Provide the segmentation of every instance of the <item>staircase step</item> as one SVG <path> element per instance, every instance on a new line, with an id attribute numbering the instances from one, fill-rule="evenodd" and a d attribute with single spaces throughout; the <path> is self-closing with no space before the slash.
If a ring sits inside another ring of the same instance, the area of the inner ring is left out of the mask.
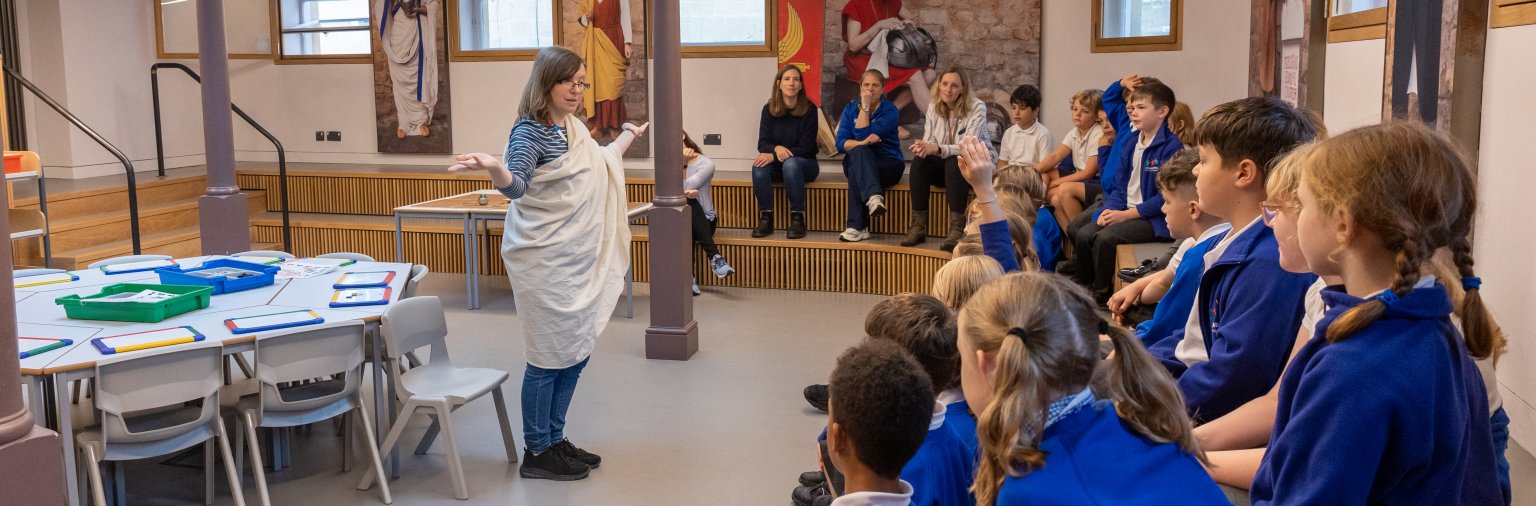
<path id="1" fill-rule="evenodd" d="M 197 226 L 141 236 L 141 249 L 143 254 L 163 254 L 178 257 L 196 256 L 201 254 L 200 233 Z M 132 254 L 131 239 L 122 239 L 75 250 L 55 251 L 53 262 L 55 268 L 72 269 L 83 268 L 92 262 L 108 258 Z"/>
<path id="2" fill-rule="evenodd" d="M 102 213 L 116 212 L 126 214 L 128 209 L 128 196 L 126 186 L 113 187 L 69 192 L 49 193 L 47 202 L 49 219 L 55 222 Z M 140 211 L 153 204 L 184 201 L 204 194 L 206 190 L 205 176 L 197 175 L 161 180 L 141 181 L 136 189 Z M 30 209 L 38 209 L 36 196 L 17 200 L 12 207 Z"/>

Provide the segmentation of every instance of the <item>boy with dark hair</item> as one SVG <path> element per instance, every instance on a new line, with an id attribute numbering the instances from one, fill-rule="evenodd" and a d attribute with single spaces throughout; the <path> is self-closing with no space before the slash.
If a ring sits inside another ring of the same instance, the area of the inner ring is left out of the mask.
<path id="1" fill-rule="evenodd" d="M 1200 209 L 1227 218 L 1232 226 L 1205 255 L 1206 263 L 1186 325 L 1154 345 L 1150 350 L 1177 378 L 1191 416 L 1198 421 L 1212 420 L 1267 392 L 1279 378 L 1288 357 L 1303 314 L 1304 295 L 1316 276 L 1286 272 L 1279 264 L 1279 250 L 1273 231 L 1263 222 L 1261 202 L 1266 198 L 1266 181 L 1271 164 L 1285 152 L 1316 137 L 1316 127 L 1303 112 L 1274 97 L 1252 97 L 1221 104 L 1206 113 L 1196 127 L 1201 162 L 1196 169 L 1196 187 Z"/>
<path id="2" fill-rule="evenodd" d="M 1009 113 L 1013 124 L 1003 134 L 998 154 L 998 166 L 1005 169 L 1010 166 L 1024 166 L 1031 169 L 1048 154 L 1055 143 L 1052 135 L 1048 128 L 1037 120 L 1042 100 L 1040 91 L 1036 86 L 1025 84 L 1016 88 L 1010 96 Z"/>
<path id="3" fill-rule="evenodd" d="M 892 342 L 879 339 L 870 339 L 840 355 L 830 380 L 831 395 L 828 416 L 828 453 L 833 463 L 846 477 L 845 493 L 833 501 L 831 505 L 911 505 L 912 486 L 899 478 L 903 469 L 923 444 L 932 413 L 935 398 L 929 379 L 918 364 L 899 346 Z"/>
<path id="4" fill-rule="evenodd" d="M 1100 301 L 1107 300 L 1115 271 L 1117 245 L 1167 240 L 1169 233 L 1161 210 L 1163 198 L 1156 188 L 1156 175 L 1168 158 L 1183 148 L 1182 142 L 1169 130 L 1166 120 L 1176 101 L 1173 91 L 1160 81 L 1131 74 L 1109 86 L 1104 93 L 1105 111 L 1112 110 L 1111 103 L 1127 95 L 1125 117 L 1107 116 L 1120 135 L 1110 156 L 1118 159 L 1118 168 L 1111 183 L 1104 185 L 1105 199 L 1103 209 L 1096 217 L 1076 230 L 1073 238 L 1076 249 L 1075 277 L 1078 282 L 1091 287 Z"/>
<path id="5" fill-rule="evenodd" d="M 1164 198 L 1163 209 L 1170 233 L 1176 239 L 1182 241 L 1165 269 L 1137 280 L 1112 296 L 1108 305 L 1111 312 L 1120 316 L 1137 304 L 1155 304 L 1156 308 L 1151 318 L 1136 326 L 1134 330 L 1145 346 L 1149 347 L 1185 325 L 1205 265 L 1204 256 L 1217 241 L 1216 236 L 1231 229 L 1225 219 L 1206 212 L 1200 205 L 1195 187 L 1194 167 L 1199 163 L 1198 148 L 1186 147 L 1171 158 L 1157 176 L 1157 184 Z"/>

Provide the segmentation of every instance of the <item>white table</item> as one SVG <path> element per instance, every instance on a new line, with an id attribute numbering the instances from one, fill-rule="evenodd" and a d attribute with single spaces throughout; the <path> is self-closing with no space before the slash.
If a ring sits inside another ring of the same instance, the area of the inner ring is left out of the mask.
<path id="1" fill-rule="evenodd" d="M 193 311 L 155 323 L 143 323 L 68 319 L 55 298 L 73 294 L 95 294 L 103 285 L 127 282 L 158 282 L 158 275 L 151 271 L 113 275 L 106 275 L 95 269 L 75 271 L 78 281 L 18 289 L 16 309 L 19 334 L 31 337 L 68 338 L 76 341 L 68 347 L 21 360 L 21 374 L 27 378 L 38 424 L 55 427 L 62 440 L 67 493 L 71 505 L 80 505 L 79 480 L 75 473 L 75 447 L 68 384 L 73 381 L 94 377 L 96 361 L 104 357 L 88 340 L 93 338 L 179 326 L 191 326 L 205 336 L 205 341 L 222 343 L 224 354 L 230 355 L 254 350 L 254 341 L 260 337 L 302 331 L 303 327 L 237 335 L 222 324 L 224 319 L 267 314 L 298 309 L 313 309 L 328 321 L 364 320 L 374 344 L 374 361 L 381 363 L 382 344 L 377 331 L 378 319 L 389 305 L 330 308 L 331 286 L 344 272 L 393 271 L 392 302 L 398 301 L 410 272 L 411 264 L 376 262 L 359 262 L 313 278 L 280 280 L 270 286 L 212 297 L 208 308 Z M 383 378 L 384 367 L 375 367 L 374 383 L 376 419 L 381 427 L 388 427 L 392 416 Z M 203 260 L 219 257 L 197 257 L 178 261 L 181 265 L 197 265 Z"/>

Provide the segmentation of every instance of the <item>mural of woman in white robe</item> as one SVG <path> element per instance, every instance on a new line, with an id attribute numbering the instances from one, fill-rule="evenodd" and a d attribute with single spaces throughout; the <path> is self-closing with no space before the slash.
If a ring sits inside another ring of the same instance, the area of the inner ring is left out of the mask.
<path id="1" fill-rule="evenodd" d="M 402 139 L 408 136 L 429 136 L 432 116 L 438 100 L 438 40 L 436 36 L 442 10 L 438 0 L 379 0 L 381 11 L 379 31 L 393 93 L 397 120 L 396 137 Z"/>

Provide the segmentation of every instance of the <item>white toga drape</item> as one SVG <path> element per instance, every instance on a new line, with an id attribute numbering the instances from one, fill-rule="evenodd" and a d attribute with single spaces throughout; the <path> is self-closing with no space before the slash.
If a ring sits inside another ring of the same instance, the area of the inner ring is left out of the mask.
<path id="1" fill-rule="evenodd" d="M 422 127 L 429 124 L 436 104 L 438 91 L 437 28 L 440 18 L 438 0 L 421 0 L 420 4 L 427 12 L 414 18 L 397 9 L 401 2 L 390 0 L 382 0 L 383 12 L 380 33 L 396 107 L 398 127 L 408 135 L 421 135 Z"/>

